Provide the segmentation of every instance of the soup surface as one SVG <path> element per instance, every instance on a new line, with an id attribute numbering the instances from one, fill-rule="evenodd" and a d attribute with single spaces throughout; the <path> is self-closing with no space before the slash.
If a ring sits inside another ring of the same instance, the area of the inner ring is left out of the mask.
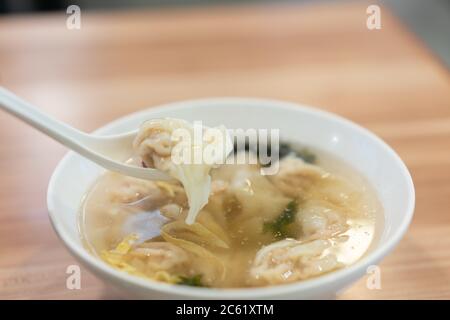
<path id="1" fill-rule="evenodd" d="M 284 152 L 280 156 L 278 173 L 274 175 L 261 175 L 259 164 L 227 164 L 211 170 L 211 189 L 208 202 L 200 211 L 192 224 L 185 223 L 190 206 L 183 187 L 179 182 L 155 182 L 136 179 L 108 172 L 98 179 L 87 195 L 82 206 L 80 224 L 82 236 L 89 249 L 110 265 L 125 272 L 150 279 L 174 284 L 225 288 L 234 287 L 250 287 L 283 284 L 315 277 L 351 265 L 365 254 L 374 240 L 376 228 L 381 224 L 382 210 L 374 192 L 364 179 L 340 161 L 318 150 L 297 148 L 284 144 Z M 142 157 L 135 156 L 130 161 L 140 165 Z M 248 157 L 255 156 L 252 152 L 244 151 Z"/>

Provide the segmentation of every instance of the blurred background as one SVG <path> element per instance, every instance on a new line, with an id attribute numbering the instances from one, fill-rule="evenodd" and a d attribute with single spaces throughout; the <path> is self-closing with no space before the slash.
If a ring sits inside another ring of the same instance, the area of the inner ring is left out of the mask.
<path id="1" fill-rule="evenodd" d="M 35 12 L 64 10 L 70 5 L 76 4 L 84 10 L 113 10 L 130 8 L 143 9 L 152 9 L 164 7 L 179 7 L 200 6 L 223 5 L 251 4 L 272 3 L 302 3 L 337 2 L 343 0 L 93 0 L 56 0 L 52 1 L 32 0 L 0 0 L 0 13 L 4 14 L 21 13 L 31 13 Z M 412 29 L 416 34 L 420 36 L 427 45 L 431 47 L 447 66 L 450 66 L 450 1 L 446 0 L 383 0 L 379 1 L 373 1 L 386 5 Z"/>

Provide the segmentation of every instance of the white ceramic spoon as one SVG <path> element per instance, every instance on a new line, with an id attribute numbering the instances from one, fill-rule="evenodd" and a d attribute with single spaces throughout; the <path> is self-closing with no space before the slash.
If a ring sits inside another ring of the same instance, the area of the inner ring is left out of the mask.
<path id="1" fill-rule="evenodd" d="M 29 103 L 23 100 L 4 88 L 0 86 L 0 108 L 6 111 L 20 119 L 69 148 L 106 169 L 125 175 L 148 180 L 169 180 L 173 179 L 167 174 L 157 169 L 143 168 L 126 164 L 122 162 L 127 160 L 132 153 L 132 142 L 137 133 L 137 130 L 119 135 L 105 136 L 100 136 L 87 134 L 69 126 L 46 115 Z"/>

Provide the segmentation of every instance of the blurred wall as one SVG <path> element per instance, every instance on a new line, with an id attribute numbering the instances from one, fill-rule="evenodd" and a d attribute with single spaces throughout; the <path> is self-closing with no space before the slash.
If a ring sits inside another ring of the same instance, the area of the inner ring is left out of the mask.
<path id="1" fill-rule="evenodd" d="M 447 66 L 450 66 L 450 0 L 382 0 L 378 1 L 374 0 L 374 3 L 380 2 L 391 8 L 397 16 L 401 18 L 436 54 Z M 35 0 L 0 0 L 0 14 L 17 13 L 28 13 L 44 11 L 65 10 L 69 5 L 76 4 L 80 6 L 83 10 L 103 10 L 127 8 L 154 8 L 164 6 L 177 6 L 226 4 L 251 3 L 269 3 L 292 2 L 300 3 L 307 2 L 346 1 L 344 0 L 55 0 L 51 1 Z"/>

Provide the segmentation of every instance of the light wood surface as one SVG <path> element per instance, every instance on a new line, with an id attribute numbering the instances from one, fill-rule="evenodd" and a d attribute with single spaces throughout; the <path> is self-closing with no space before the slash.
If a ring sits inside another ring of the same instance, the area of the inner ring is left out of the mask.
<path id="1" fill-rule="evenodd" d="M 116 118 L 152 105 L 184 99 L 214 96 L 248 96 L 289 100 L 314 106 L 337 113 L 365 126 L 383 138 L 398 152 L 412 172 L 417 194 L 417 202 L 414 220 L 407 234 L 392 254 L 381 263 L 382 290 L 368 290 L 364 278 L 340 295 L 342 299 L 408 299 L 450 298 L 450 81 L 448 70 L 386 9 L 382 8 L 382 30 L 370 31 L 366 28 L 366 3 L 360 2 L 339 4 L 218 7 L 148 11 L 119 11 L 112 13 L 82 13 L 82 28 L 78 31 L 67 31 L 64 12 L 46 15 L 0 17 L 0 83 L 58 118 L 84 130 L 90 131 Z M 58 298 L 67 299 L 120 297 L 82 268 L 82 290 L 66 290 L 66 266 L 76 263 L 57 238 L 49 222 L 46 206 L 46 187 L 52 171 L 66 150 L 53 141 L 6 114 L 0 112 L 0 298 Z"/>

